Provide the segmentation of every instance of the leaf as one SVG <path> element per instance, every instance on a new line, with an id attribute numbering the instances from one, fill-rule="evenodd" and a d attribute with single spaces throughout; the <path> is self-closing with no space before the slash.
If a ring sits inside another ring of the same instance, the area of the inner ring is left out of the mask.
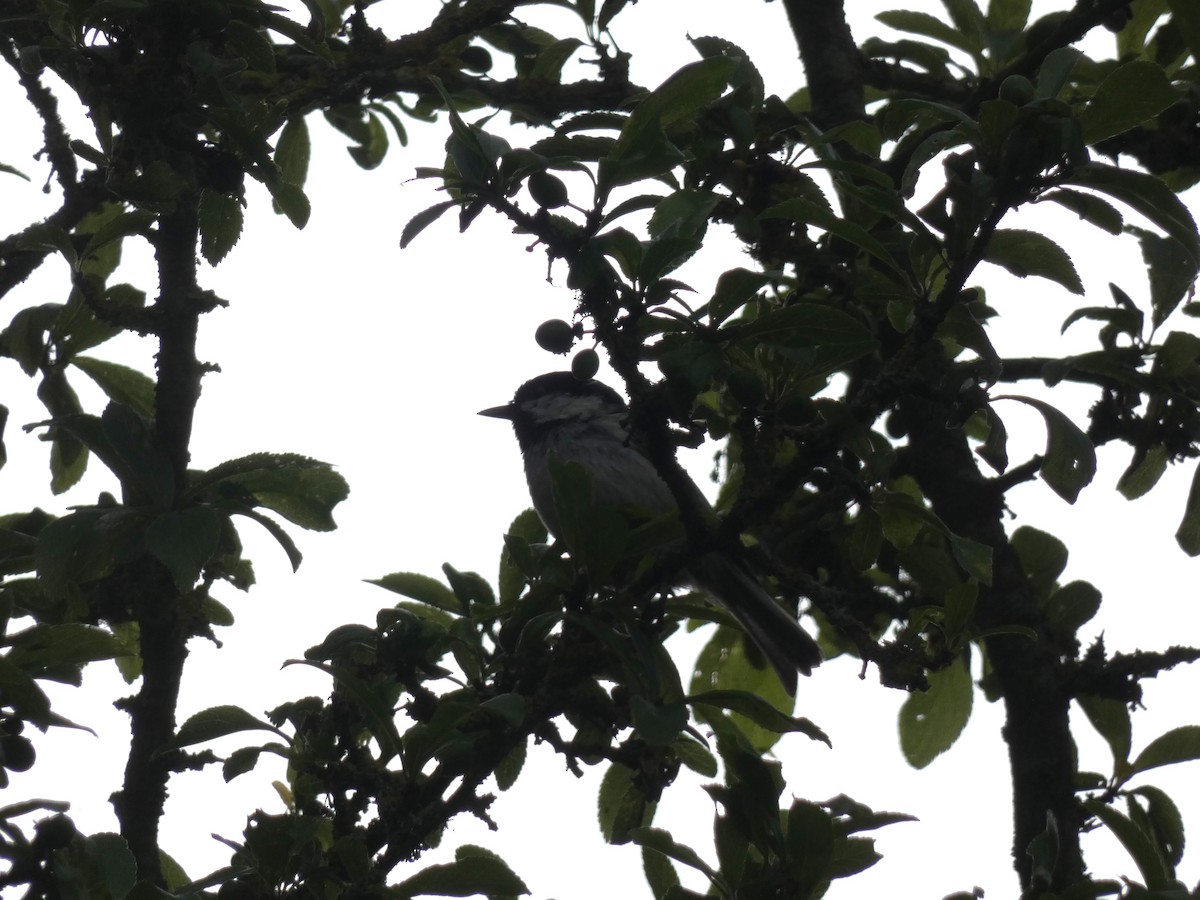
<path id="1" fill-rule="evenodd" d="M 284 453 L 257 453 L 223 463 L 194 477 L 193 493 L 204 492 L 214 503 L 224 499 L 266 507 L 299 526 L 310 530 L 329 531 L 337 527 L 332 516 L 332 509 L 349 495 L 349 488 L 344 478 L 329 464 L 296 454 Z"/>
<path id="2" fill-rule="evenodd" d="M 274 162 L 278 167 L 283 180 L 288 183 L 302 187 L 306 181 L 311 155 L 311 144 L 306 121 L 302 116 L 289 119 L 284 125 L 277 140 L 274 156 Z"/>
<path id="3" fill-rule="evenodd" d="M 977 52 L 971 41 L 959 30 L 938 18 L 927 13 L 907 10 L 892 10 L 877 14 L 875 18 L 884 24 L 897 30 L 927 37 L 969 53 Z"/>
<path id="4" fill-rule="evenodd" d="M 1136 499 L 1148 493 L 1157 483 L 1166 470 L 1168 462 L 1168 454 L 1160 443 L 1147 450 L 1139 460 L 1136 456 L 1121 476 L 1117 485 L 1119 491 L 1128 500 Z"/>
<path id="5" fill-rule="evenodd" d="M 1170 8 L 1173 21 L 1183 38 L 1192 56 L 1194 61 L 1200 62 L 1200 6 L 1190 0 L 1166 0 Z"/>
<path id="6" fill-rule="evenodd" d="M 632 770 L 614 762 L 609 767 L 602 779 L 598 800 L 598 815 L 601 834 L 608 843 L 617 845 L 630 842 L 632 830 L 641 826 L 649 820 L 646 798 L 634 784 Z"/>
<path id="7" fill-rule="evenodd" d="M 276 211 L 283 213 L 297 229 L 304 229 L 311 215 L 311 203 L 300 186 L 275 178 L 268 178 L 265 183 L 272 197 Z"/>
<path id="8" fill-rule="evenodd" d="M 409 898 L 421 895 L 464 897 L 479 895 L 491 897 L 512 897 L 530 893 L 525 884 L 501 858 L 483 848 L 465 844 L 456 850 L 456 858 L 454 862 L 429 866 L 390 888 L 388 893 L 394 896 Z"/>
<path id="9" fill-rule="evenodd" d="M 1071 259 L 1061 247 L 1044 235 L 1032 231 L 1016 229 L 998 229 L 992 235 L 985 248 L 984 260 L 1000 266 L 1018 277 L 1023 278 L 1033 275 L 1049 279 L 1061 285 L 1073 293 L 1084 294 L 1082 283 Z"/>
<path id="10" fill-rule="evenodd" d="M 691 695 L 685 699 L 688 704 L 713 707 L 737 713 L 764 728 L 778 734 L 798 732 L 832 746 L 830 739 L 822 730 L 807 718 L 789 716 L 755 693 L 737 690 L 713 690 Z"/>
<path id="11" fill-rule="evenodd" d="M 1075 213 L 1083 220 L 1113 235 L 1121 235 L 1124 224 L 1124 219 L 1120 212 L 1108 202 L 1097 196 L 1069 189 L 1059 189 L 1044 193 L 1037 201 L 1053 201 Z"/>
<path id="12" fill-rule="evenodd" d="M 1016 31 L 1023 30 L 1027 22 L 1031 6 L 1031 0 L 989 0 L 986 19 L 987 29 L 993 32 Z"/>
<path id="13" fill-rule="evenodd" d="M 1179 527 L 1175 535 L 1176 541 L 1186 554 L 1193 557 L 1200 555 L 1200 465 L 1194 473 L 1185 506 L 1185 511 Z"/>
<path id="14" fill-rule="evenodd" d="M 969 720 L 972 708 L 974 691 L 965 656 L 959 656 L 949 667 L 929 673 L 929 691 L 911 693 L 900 709 L 899 726 L 901 749 L 909 765 L 921 770 L 955 743 Z"/>
<path id="15" fill-rule="evenodd" d="M 266 721 L 261 720 L 236 705 L 221 705 L 204 710 L 189 717 L 179 728 L 168 746 L 175 749 L 205 742 L 236 733 L 258 730 L 265 730 L 286 738 L 283 732 Z"/>
<path id="16" fill-rule="evenodd" d="M 1040 471 L 1041 476 L 1058 495 L 1070 503 L 1074 503 L 1083 487 L 1090 483 L 1096 472 L 1096 461 L 1095 448 L 1086 434 L 1058 409 L 1043 401 L 1021 395 L 1000 395 L 992 399 L 1012 399 L 1032 406 L 1041 413 L 1047 425 L 1048 437 L 1046 450 Z"/>
<path id="17" fill-rule="evenodd" d="M 1075 699 L 1092 725 L 1109 746 L 1114 762 L 1113 773 L 1125 773 L 1131 747 L 1131 722 L 1128 708 L 1122 701 L 1085 694 L 1078 694 Z"/>
<path id="18" fill-rule="evenodd" d="M 703 873 L 715 884 L 721 884 L 720 874 L 711 868 L 692 848 L 677 842 L 670 832 L 660 828 L 642 827 L 631 830 L 630 837 L 634 843 L 684 864 Z"/>
<path id="19" fill-rule="evenodd" d="M 38 624 L 7 638 L 10 648 L 6 658 L 8 662 L 32 674 L 64 666 L 81 666 L 89 662 L 114 658 L 125 653 L 125 649 L 113 635 L 101 628 L 77 623 Z"/>
<path id="20" fill-rule="evenodd" d="M 1200 271 L 1200 258 L 1173 237 L 1163 237 L 1147 230 L 1130 227 L 1129 231 L 1138 238 L 1146 268 L 1151 292 L 1152 321 L 1155 328 L 1163 324 L 1182 301 L 1192 293 L 1197 276 Z"/>
<path id="21" fill-rule="evenodd" d="M 155 382 L 143 373 L 124 365 L 88 356 L 76 356 L 70 361 L 89 376 L 111 400 L 129 407 L 142 416 L 148 418 L 154 416 L 155 393 Z"/>
<path id="22" fill-rule="evenodd" d="M 599 183 L 606 191 L 616 186 L 660 175 L 686 158 L 667 138 L 666 131 L 680 121 L 688 119 L 699 109 L 717 99 L 725 90 L 729 78 L 737 68 L 737 61 L 723 55 L 689 63 L 672 74 L 656 89 L 643 99 L 626 121 L 616 142 L 608 156 L 600 161 Z"/>
<path id="23" fill-rule="evenodd" d="M 204 190 L 201 195 L 198 210 L 198 221 L 201 240 L 201 252 L 204 258 L 210 265 L 215 266 L 221 262 L 241 237 L 243 226 L 243 210 L 238 200 L 231 196 L 210 190 Z"/>
<path id="24" fill-rule="evenodd" d="M 221 518 L 211 507 L 197 506 L 162 514 L 149 523 L 145 533 L 147 550 L 168 568 L 177 587 L 182 591 L 191 590 L 199 578 L 204 567 L 217 551 L 221 530 Z"/>
<path id="25" fill-rule="evenodd" d="M 1113 834 L 1134 860 L 1145 882 L 1146 887 L 1153 891 L 1166 889 L 1174 886 L 1174 880 L 1169 866 L 1152 839 L 1131 819 L 1099 800 L 1089 798 L 1082 801 L 1084 808 L 1099 819 Z"/>
<path id="26" fill-rule="evenodd" d="M 380 117 L 372 112 L 367 112 L 366 129 L 362 143 L 347 148 L 350 155 L 359 166 L 365 170 L 371 170 L 377 168 L 385 158 L 389 143 L 387 131 Z"/>
<path id="27" fill-rule="evenodd" d="M 99 833 L 83 838 L 84 852 L 88 860 L 94 867 L 99 884 L 93 884 L 93 889 L 102 886 L 107 890 L 107 895 L 117 900 L 126 896 L 134 886 L 137 876 L 137 866 L 127 842 L 122 836 L 112 833 Z"/>
<path id="28" fill-rule="evenodd" d="M 759 218 L 784 218 L 801 224 L 812 225 L 859 247 L 902 276 L 906 274 L 904 269 L 900 267 L 887 248 L 861 226 L 837 216 L 828 208 L 805 198 L 794 198 L 766 209 L 760 214 Z"/>
<path id="29" fill-rule="evenodd" d="M 449 588 L 439 581 L 429 576 L 417 573 L 393 573 L 378 579 L 367 579 L 367 582 L 442 610 L 457 614 L 463 613 L 463 605 Z"/>
<path id="30" fill-rule="evenodd" d="M 1104 193 L 1130 206 L 1180 243 L 1193 262 L 1200 257 L 1200 245 L 1195 222 L 1190 212 L 1177 195 L 1158 177 L 1141 172 L 1093 162 L 1073 169 L 1063 181 Z"/>
<path id="31" fill-rule="evenodd" d="M 448 200 L 437 203 L 414 215 L 405 226 L 402 232 L 400 243 L 401 250 L 405 248 L 415 239 L 418 234 L 435 221 L 445 212 L 459 202 L 455 200 Z"/>
<path id="32" fill-rule="evenodd" d="M 630 702 L 630 710 L 633 727 L 639 736 L 651 747 L 664 747 L 674 743 L 688 723 L 688 707 L 683 703 L 652 704 L 642 696 L 634 696 Z"/>
<path id="33" fill-rule="evenodd" d="M 1119 66 L 1107 75 L 1079 116 L 1084 143 L 1092 145 L 1124 132 L 1157 115 L 1181 98 L 1160 65 L 1148 60 L 1138 59 Z"/>
<path id="34" fill-rule="evenodd" d="M 1160 848 L 1170 865 L 1177 866 L 1181 861 L 1185 843 L 1184 824 L 1180 811 L 1174 800 L 1161 789 L 1151 786 L 1142 786 L 1130 792 L 1145 798 L 1147 805 L 1147 817 Z"/>
<path id="35" fill-rule="evenodd" d="M 1161 766 L 1200 759 L 1200 725 L 1187 725 L 1178 727 L 1156 738 L 1139 753 L 1132 763 L 1132 773 L 1139 773 Z"/>

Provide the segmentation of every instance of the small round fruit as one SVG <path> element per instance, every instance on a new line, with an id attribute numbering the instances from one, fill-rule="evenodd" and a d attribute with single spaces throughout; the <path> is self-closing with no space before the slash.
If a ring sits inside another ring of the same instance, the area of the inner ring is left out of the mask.
<path id="1" fill-rule="evenodd" d="M 1018 106 L 1022 106 L 1034 100 L 1036 95 L 1033 83 L 1023 75 L 1010 75 L 1001 83 L 998 94 L 999 98 Z"/>
<path id="2" fill-rule="evenodd" d="M 535 340 L 540 347 L 548 352 L 564 355 L 572 349 L 575 338 L 575 331 L 572 325 L 562 319 L 551 319 L 540 324 L 535 332 Z"/>
<path id="3" fill-rule="evenodd" d="M 594 349 L 588 348 L 578 352 L 571 361 L 571 373 L 579 380 L 590 380 L 597 374 L 600 361 L 598 353 Z"/>
<path id="4" fill-rule="evenodd" d="M 50 851 L 60 849 L 68 845 L 78 832 L 72 820 L 67 815 L 57 814 L 37 822 L 35 826 L 36 835 L 33 842 L 39 850 Z"/>
<path id="5" fill-rule="evenodd" d="M 490 53 L 486 48 L 476 45 L 470 45 L 459 54 L 459 58 L 465 68 L 473 72 L 484 73 L 489 72 L 493 65 L 493 59 Z"/>
<path id="6" fill-rule="evenodd" d="M 560 178 L 548 172 L 542 171 L 531 175 L 528 180 L 528 188 L 531 196 L 538 206 L 545 209 L 553 209 L 566 205 L 568 201 L 568 194 L 566 186 Z"/>
<path id="7" fill-rule="evenodd" d="M 32 744 L 27 738 L 13 735 L 8 735 L 0 739 L 0 755 L 4 768 L 17 772 L 25 772 L 34 765 L 36 755 Z"/>

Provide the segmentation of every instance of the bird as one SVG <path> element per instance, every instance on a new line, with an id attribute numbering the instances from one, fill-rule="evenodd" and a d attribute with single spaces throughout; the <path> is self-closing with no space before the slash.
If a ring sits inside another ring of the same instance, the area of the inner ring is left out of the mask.
<path id="1" fill-rule="evenodd" d="M 589 475 L 594 502 L 621 510 L 633 510 L 647 517 L 663 516 L 679 510 L 675 496 L 629 430 L 627 404 L 614 389 L 595 379 L 581 380 L 569 371 L 545 373 L 522 383 L 509 403 L 479 411 L 479 415 L 511 421 L 521 453 L 532 505 L 551 535 L 561 542 L 563 537 L 556 510 L 549 461 L 552 456 L 564 463 L 577 463 Z M 681 579 L 702 590 L 733 616 L 766 657 L 790 696 L 795 696 L 798 684 L 797 671 L 807 675 L 823 660 L 818 645 L 790 613 L 769 594 L 746 561 L 724 550 L 708 550 L 688 561 Z M 707 510 L 715 520 L 717 515 L 694 483 L 689 483 L 698 509 Z"/>

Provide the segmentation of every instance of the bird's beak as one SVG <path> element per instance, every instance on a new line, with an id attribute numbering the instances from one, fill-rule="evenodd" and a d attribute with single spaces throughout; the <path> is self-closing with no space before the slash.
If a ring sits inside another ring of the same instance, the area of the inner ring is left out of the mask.
<path id="1" fill-rule="evenodd" d="M 496 418 L 506 419 L 511 421 L 515 415 L 515 408 L 512 403 L 501 406 L 493 407 L 479 411 L 478 415 Z"/>

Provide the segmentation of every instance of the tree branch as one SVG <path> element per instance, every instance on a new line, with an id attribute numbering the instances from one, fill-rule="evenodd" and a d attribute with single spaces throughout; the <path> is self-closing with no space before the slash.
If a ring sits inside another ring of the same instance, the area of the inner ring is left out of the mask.
<path id="1" fill-rule="evenodd" d="M 843 0 L 782 0 L 803 62 L 811 97 L 813 120 L 824 129 L 865 117 L 863 96 L 864 72 L 863 61 L 846 20 Z"/>

